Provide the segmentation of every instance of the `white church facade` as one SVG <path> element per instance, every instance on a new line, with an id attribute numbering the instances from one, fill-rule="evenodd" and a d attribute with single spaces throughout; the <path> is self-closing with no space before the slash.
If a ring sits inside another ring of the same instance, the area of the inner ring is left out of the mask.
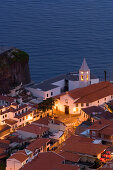
<path id="1" fill-rule="evenodd" d="M 82 108 L 85 108 L 93 106 L 103 106 L 104 108 L 105 103 L 109 102 L 109 101 L 113 100 L 113 84 L 112 84 L 109 82 L 102 82 L 94 84 L 86 86 L 88 87 L 79 88 L 63 93 L 54 97 L 56 100 L 56 101 L 54 109 L 58 111 L 58 110 L 65 113 L 66 114 L 80 114 Z"/>
<path id="2" fill-rule="evenodd" d="M 99 82 L 99 78 L 97 78 L 93 75 L 92 75 L 90 70 L 87 64 L 85 59 L 84 58 L 81 68 L 79 69 L 79 73 L 72 72 L 67 74 L 61 75 L 58 76 L 44 81 L 40 83 L 35 84 L 31 84 L 27 86 L 26 85 L 26 89 L 30 91 L 34 97 L 45 99 L 48 98 L 53 97 L 57 95 L 62 94 L 64 92 L 72 90 L 78 88 L 85 87 L 91 84 L 94 84 Z"/>

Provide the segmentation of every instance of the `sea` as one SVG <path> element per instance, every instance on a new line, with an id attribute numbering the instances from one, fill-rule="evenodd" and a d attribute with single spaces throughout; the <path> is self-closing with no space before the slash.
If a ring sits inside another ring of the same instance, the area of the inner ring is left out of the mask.
<path id="1" fill-rule="evenodd" d="M 104 71 L 107 71 L 107 80 L 113 80 L 113 0 L 0 0 L 0 47 L 16 47 L 27 52 L 30 56 L 29 63 L 31 75 L 31 79 L 36 82 L 39 82 L 52 77 L 69 72 L 78 71 L 82 63 L 84 57 L 85 57 L 91 72 L 101 79 L 104 80 Z"/>

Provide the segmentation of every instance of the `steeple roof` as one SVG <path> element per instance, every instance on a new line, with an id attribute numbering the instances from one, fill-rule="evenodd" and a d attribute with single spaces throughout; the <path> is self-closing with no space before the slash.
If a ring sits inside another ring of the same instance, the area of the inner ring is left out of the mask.
<path id="1" fill-rule="evenodd" d="M 85 57 L 82 64 L 82 65 L 80 69 L 82 71 L 86 71 L 90 70 L 85 59 Z"/>

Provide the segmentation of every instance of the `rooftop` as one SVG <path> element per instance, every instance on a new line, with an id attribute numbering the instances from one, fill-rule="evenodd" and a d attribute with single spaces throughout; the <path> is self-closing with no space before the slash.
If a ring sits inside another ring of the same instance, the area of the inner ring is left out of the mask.
<path id="1" fill-rule="evenodd" d="M 88 71 L 89 69 L 88 65 L 87 64 L 85 57 L 82 64 L 82 65 L 80 69 L 80 71 Z"/>
<path id="2" fill-rule="evenodd" d="M 63 93 L 59 95 L 58 95 L 54 97 L 58 99 L 62 96 L 67 94 L 72 98 L 77 101 L 74 102 L 77 103 L 90 103 L 98 100 L 102 98 L 106 97 L 110 95 L 113 95 L 113 84 L 112 84 L 109 82 L 102 82 L 94 84 L 93 84 L 86 87 L 80 88 L 75 89 L 68 92 Z"/>
<path id="3" fill-rule="evenodd" d="M 49 130 L 49 128 L 45 127 L 37 126 L 39 125 L 29 124 L 31 125 L 27 125 L 18 129 L 17 131 L 25 131 L 31 133 L 33 133 L 37 135 L 41 135 L 45 132 Z"/>
<path id="4" fill-rule="evenodd" d="M 5 123 L 9 125 L 13 125 L 17 123 L 19 121 L 17 121 L 13 119 L 7 119 L 6 118 Z"/>
<path id="5" fill-rule="evenodd" d="M 99 153 L 104 152 L 104 150 L 108 148 L 108 146 L 100 144 L 94 144 L 90 142 L 85 142 L 87 141 L 83 142 L 82 139 L 80 142 L 80 140 L 78 141 L 71 138 L 69 138 L 65 143 L 65 144 L 62 148 L 63 151 L 67 151 L 69 152 L 81 154 L 85 154 L 93 156 L 97 156 Z"/>
<path id="6" fill-rule="evenodd" d="M 45 80 L 41 82 L 36 84 L 32 84 L 31 86 L 31 84 L 26 87 L 28 87 L 38 89 L 45 91 L 46 91 L 59 87 L 59 86 L 55 84 L 56 82 L 67 79 L 68 80 L 74 81 L 78 81 L 79 79 L 79 74 L 75 72 L 72 72 L 65 74 L 54 77 L 47 80 Z M 91 79 L 96 79 L 96 77 L 95 76 L 91 74 Z"/>
<path id="7" fill-rule="evenodd" d="M 8 160 L 13 159 L 15 159 L 22 163 L 23 162 L 28 159 L 28 157 L 25 152 L 24 150 L 19 150 L 21 151 L 18 151 L 9 157 Z"/>
<path id="8" fill-rule="evenodd" d="M 29 145 L 26 149 L 31 150 L 29 151 L 35 152 L 36 149 L 39 149 L 43 146 L 47 144 L 47 143 L 51 140 L 47 138 L 41 138 L 37 139 Z"/>
<path id="9" fill-rule="evenodd" d="M 99 120 L 95 122 L 93 122 L 95 123 L 88 128 L 91 130 L 101 130 L 106 127 L 110 125 L 111 121 L 110 120 L 102 119 L 100 120 Z"/>
<path id="10" fill-rule="evenodd" d="M 64 158 L 61 156 L 53 152 L 42 152 L 44 153 L 39 153 L 37 157 L 27 164 L 22 168 L 19 170 L 26 170 L 37 169 L 37 166 L 39 170 L 46 170 L 44 169 L 48 170 L 52 170 L 57 169 L 57 165 L 61 164 L 63 162 Z"/>
<path id="11" fill-rule="evenodd" d="M 65 160 L 71 161 L 74 162 L 78 162 L 81 156 L 78 154 L 76 154 L 71 152 L 65 151 L 61 151 L 63 152 L 58 153 L 65 158 Z"/>

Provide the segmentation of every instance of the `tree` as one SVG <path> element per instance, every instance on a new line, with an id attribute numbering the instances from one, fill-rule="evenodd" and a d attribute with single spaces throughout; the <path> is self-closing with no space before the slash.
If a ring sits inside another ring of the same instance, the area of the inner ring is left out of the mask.
<path id="1" fill-rule="evenodd" d="M 52 110 L 52 115 L 53 113 L 53 107 L 55 104 L 55 99 L 53 98 L 47 98 L 46 100 L 42 100 L 44 101 L 38 104 L 38 110 L 44 112 L 44 113 L 48 111 L 48 110 Z"/>

